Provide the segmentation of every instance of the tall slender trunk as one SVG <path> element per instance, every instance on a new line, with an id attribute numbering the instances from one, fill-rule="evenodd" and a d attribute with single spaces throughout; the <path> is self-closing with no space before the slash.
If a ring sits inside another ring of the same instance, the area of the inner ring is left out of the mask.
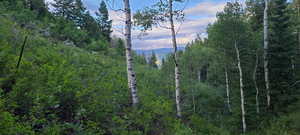
<path id="1" fill-rule="evenodd" d="M 174 23 L 173 12 L 173 0 L 169 0 L 169 18 L 171 29 L 172 36 L 172 40 L 174 51 L 174 56 L 175 72 L 175 82 L 176 96 L 176 100 L 177 116 L 180 118 L 182 116 L 181 109 L 181 105 L 180 86 L 180 76 L 179 67 L 178 58 L 177 47 L 176 36 Z"/>
<path id="2" fill-rule="evenodd" d="M 202 80 L 201 74 L 201 70 L 199 70 L 198 73 L 198 81 L 201 82 Z"/>
<path id="3" fill-rule="evenodd" d="M 293 76 L 296 76 L 296 72 L 295 68 L 296 64 L 296 60 L 294 56 L 291 56 L 291 67 Z"/>
<path id="4" fill-rule="evenodd" d="M 267 105 L 269 109 L 271 102 L 270 104 L 271 100 L 270 91 L 269 74 L 269 69 L 268 64 L 269 66 L 268 55 L 269 43 L 268 38 L 269 40 L 268 36 L 269 38 L 268 32 L 269 34 L 268 29 L 269 25 L 268 24 L 268 14 L 269 4 L 269 0 L 265 0 L 264 18 L 264 57 L 263 55 L 264 59 L 264 71 L 265 81 L 265 85 L 267 93 Z"/>
<path id="5" fill-rule="evenodd" d="M 258 50 L 256 53 L 256 61 L 253 74 L 253 80 L 256 91 L 256 111 L 259 115 L 260 112 L 259 105 L 259 89 L 257 83 L 256 74 L 257 76 L 258 61 L 259 63 Z"/>
<path id="6" fill-rule="evenodd" d="M 300 24 L 299 24 L 298 25 L 298 33 L 297 31 L 298 37 L 298 52 L 295 59 L 296 61 L 296 69 L 298 69 L 300 66 Z M 300 19 L 300 4 L 298 1 L 297 10 L 297 16 L 299 21 L 297 22 L 299 23 Z M 293 72 L 297 74 L 299 73 L 299 70 L 296 70 L 296 71 Z"/>
<path id="7" fill-rule="evenodd" d="M 18 71 L 21 61 L 23 56 L 24 50 L 28 37 L 29 36 L 26 36 L 23 43 L 19 57 L 18 62 L 16 67 L 16 71 Z"/>
<path id="8" fill-rule="evenodd" d="M 298 28 L 298 33 L 297 31 L 298 37 L 298 46 L 299 46 L 298 50 L 299 56 L 300 54 L 300 28 Z M 297 8 L 297 16 L 299 20 L 300 17 L 300 5 L 298 5 Z M 298 25 L 299 25 L 299 24 L 298 23 Z"/>
<path id="9" fill-rule="evenodd" d="M 230 95 L 229 80 L 227 67 L 225 67 L 225 74 L 226 88 L 227 101 L 227 105 L 229 112 L 232 112 L 230 102 Z"/>
<path id="10" fill-rule="evenodd" d="M 128 86 L 131 91 L 132 102 L 133 106 L 135 106 L 137 105 L 139 101 L 137 93 L 137 89 L 136 76 L 133 67 L 132 49 L 131 34 L 132 21 L 131 20 L 131 12 L 129 0 L 123 0 L 124 2 L 125 17 L 126 17 L 125 25 L 125 29 L 126 45 L 125 43 L 126 51 L 126 56 L 127 70 L 128 82 Z"/>
<path id="11" fill-rule="evenodd" d="M 296 61 L 296 68 L 299 68 L 300 64 L 299 61 L 300 63 L 300 25 L 298 24 L 297 34 L 299 35 L 297 35 L 298 39 L 298 52 L 295 59 Z M 298 20 L 300 20 L 300 4 L 298 1 L 299 4 L 297 4 L 297 16 Z M 297 69 L 296 71 L 293 72 L 297 74 L 298 72 L 298 71 Z M 299 23 L 299 21 L 297 22 Z"/>
<path id="12" fill-rule="evenodd" d="M 215 67 L 214 70 L 214 74 L 217 75 L 218 74 L 217 70 L 219 70 L 217 68 L 219 67 Z M 218 79 L 214 79 L 214 84 L 212 85 L 217 86 L 218 85 L 217 80 Z"/>
<path id="13" fill-rule="evenodd" d="M 245 117 L 245 113 L 246 115 L 244 104 L 245 106 L 244 96 L 244 92 L 243 88 L 244 90 L 243 78 L 243 74 L 242 70 L 240 57 L 240 53 L 239 49 L 237 45 L 237 43 L 235 40 L 235 48 L 237 56 L 238 67 L 239 71 L 240 87 L 241 104 L 242 118 L 243 129 L 243 133 L 245 133 L 247 128 Z"/>
<path id="14" fill-rule="evenodd" d="M 194 88 L 192 88 L 192 96 L 193 108 L 193 112 L 196 113 L 196 109 L 195 96 Z"/>

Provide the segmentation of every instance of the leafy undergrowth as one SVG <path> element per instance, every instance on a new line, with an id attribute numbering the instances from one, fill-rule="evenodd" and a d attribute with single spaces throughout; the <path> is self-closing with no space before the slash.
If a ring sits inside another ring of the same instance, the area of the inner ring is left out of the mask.
<path id="1" fill-rule="evenodd" d="M 142 98 L 140 106 L 136 108 L 130 107 L 130 101 L 129 92 L 127 88 L 126 70 L 126 66 L 121 56 L 112 56 L 98 52 L 92 52 L 72 46 L 65 45 L 60 42 L 45 38 L 31 31 L 25 30 L 20 28 L 10 20 L 5 18 L 1 18 L 0 27 L 0 92 L 0 134 L 11 135 L 21 134 L 28 135 L 39 134 L 50 135 L 67 135 L 74 134 L 83 135 L 100 135 L 104 134 L 123 135 L 161 134 L 170 135 L 211 134 L 223 134 L 219 131 L 209 132 L 217 128 L 210 126 L 206 126 L 204 130 L 200 130 L 196 122 L 201 118 L 192 118 L 196 120 L 192 124 L 194 129 L 186 126 L 175 117 L 172 100 L 157 94 L 163 85 L 158 85 L 155 90 L 150 90 L 150 86 L 158 82 L 155 80 L 159 74 L 157 70 L 153 70 L 142 65 L 136 64 L 139 76 L 150 77 L 142 81 L 146 84 L 140 87 L 140 97 Z M 21 63 L 18 69 L 16 67 L 22 43 L 26 35 L 29 35 L 29 39 L 26 45 Z M 201 125 L 206 125 L 204 121 L 201 120 Z"/>

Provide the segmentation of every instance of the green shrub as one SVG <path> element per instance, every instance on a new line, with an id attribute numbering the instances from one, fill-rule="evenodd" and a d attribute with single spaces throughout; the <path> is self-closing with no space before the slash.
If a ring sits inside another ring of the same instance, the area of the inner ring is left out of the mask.
<path id="1" fill-rule="evenodd" d="M 93 41 L 88 45 L 87 45 L 86 49 L 92 51 L 99 52 L 108 53 L 109 43 L 107 41 L 103 40 L 99 40 L 97 41 Z"/>
<path id="2" fill-rule="evenodd" d="M 189 116 L 189 124 L 190 126 L 193 130 L 195 135 L 229 135 L 231 134 L 227 131 L 223 129 L 217 127 L 211 124 L 202 118 L 198 116 L 194 115 L 193 114 L 190 118 Z"/>
<path id="3" fill-rule="evenodd" d="M 16 122 L 16 118 L 11 114 L 2 110 L 0 110 L 0 134 L 3 135 L 16 135 L 20 134 L 25 135 L 34 135 L 34 133 L 31 129 L 31 127 L 26 124 L 21 124 Z"/>

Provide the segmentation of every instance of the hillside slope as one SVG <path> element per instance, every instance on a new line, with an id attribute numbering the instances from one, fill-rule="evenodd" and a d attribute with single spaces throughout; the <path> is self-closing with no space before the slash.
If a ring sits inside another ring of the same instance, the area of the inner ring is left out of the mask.
<path id="1" fill-rule="evenodd" d="M 130 106 L 130 99 L 127 86 L 126 73 L 126 66 L 122 56 L 110 56 L 100 52 L 89 51 L 73 46 L 63 44 L 63 42 L 44 37 L 35 30 L 31 30 L 20 28 L 20 26 L 6 17 L 1 17 L 0 28 L 0 90 L 0 134 L 10 135 L 21 134 L 27 135 L 32 134 L 59 135 L 63 134 L 67 135 L 72 134 L 111 134 L 115 135 L 154 134 L 189 134 L 193 131 L 184 125 L 174 117 L 173 104 L 172 99 L 162 96 L 167 85 L 160 76 L 158 71 L 147 66 L 136 63 L 137 72 L 140 84 L 139 87 L 142 102 L 138 110 L 134 109 Z M 20 66 L 17 70 L 16 66 L 20 55 L 23 42 L 26 36 L 28 36 Z M 205 128 L 205 132 L 216 133 L 220 131 L 210 131 Z M 196 120 L 206 122 L 199 118 L 193 117 Z"/>

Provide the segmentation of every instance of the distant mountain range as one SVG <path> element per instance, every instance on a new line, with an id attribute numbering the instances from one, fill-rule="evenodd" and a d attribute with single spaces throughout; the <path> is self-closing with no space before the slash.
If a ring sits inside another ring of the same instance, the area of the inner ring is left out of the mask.
<path id="1" fill-rule="evenodd" d="M 152 55 L 152 51 L 153 52 L 155 53 L 158 60 L 160 61 L 164 58 L 169 54 L 173 52 L 173 48 L 158 48 L 160 49 L 145 50 L 135 50 L 135 52 L 139 55 L 145 55 L 147 59 L 148 58 Z M 178 50 L 183 50 L 186 48 L 184 47 L 178 47 Z"/>

